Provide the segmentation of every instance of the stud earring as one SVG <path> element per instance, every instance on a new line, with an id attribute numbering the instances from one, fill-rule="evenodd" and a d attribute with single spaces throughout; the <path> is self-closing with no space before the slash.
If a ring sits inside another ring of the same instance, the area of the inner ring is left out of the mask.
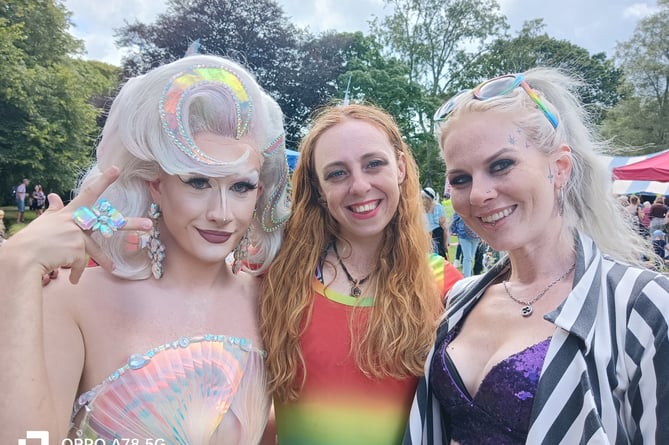
<path id="1" fill-rule="evenodd" d="M 158 220 L 161 215 L 159 204 L 152 202 L 149 211 L 149 218 L 152 220 L 153 224 L 151 232 L 148 238 L 148 254 L 151 261 L 151 268 L 154 278 L 159 279 L 163 276 L 163 269 L 162 264 L 165 257 L 165 248 L 163 243 L 159 239 L 160 232 L 159 231 Z"/>
<path id="2" fill-rule="evenodd" d="M 233 257 L 232 272 L 236 275 L 240 271 L 245 260 L 247 259 L 250 242 L 249 237 L 250 229 L 247 229 L 244 235 L 236 247 L 233 252 Z"/>

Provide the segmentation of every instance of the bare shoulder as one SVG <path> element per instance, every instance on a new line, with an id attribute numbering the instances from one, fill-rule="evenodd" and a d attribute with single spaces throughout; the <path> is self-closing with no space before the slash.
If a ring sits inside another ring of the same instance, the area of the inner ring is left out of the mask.
<path id="1" fill-rule="evenodd" d="M 76 284 L 70 283 L 70 270 L 65 268 L 59 270 L 58 278 L 50 281 L 48 285 L 44 288 L 44 298 L 45 304 L 54 304 L 69 307 L 73 310 L 79 302 L 84 301 L 99 294 L 113 282 L 119 279 L 99 267 L 90 267 L 85 270 L 81 277 L 80 281 Z"/>

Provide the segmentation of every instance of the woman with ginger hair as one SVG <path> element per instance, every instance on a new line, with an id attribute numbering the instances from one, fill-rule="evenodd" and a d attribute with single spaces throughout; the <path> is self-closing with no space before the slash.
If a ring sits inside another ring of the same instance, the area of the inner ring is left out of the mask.
<path id="1" fill-rule="evenodd" d="M 266 349 L 270 390 L 274 399 L 279 443 L 283 445 L 310 444 L 393 444 L 401 441 L 413 394 L 434 334 L 436 320 L 442 306 L 441 297 L 462 275 L 440 256 L 429 256 L 432 249 L 430 236 L 425 229 L 417 164 L 391 116 L 373 106 L 353 104 L 327 107 L 317 115 L 300 148 L 300 159 L 293 176 L 293 210 L 286 226 L 284 242 L 265 279 L 261 310 L 261 332 Z"/>

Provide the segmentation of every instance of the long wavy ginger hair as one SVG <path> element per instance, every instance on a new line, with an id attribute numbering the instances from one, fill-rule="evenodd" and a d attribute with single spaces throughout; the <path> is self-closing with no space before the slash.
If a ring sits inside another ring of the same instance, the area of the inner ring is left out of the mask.
<path id="1" fill-rule="evenodd" d="M 265 277 L 261 310 L 261 331 L 267 356 L 270 392 L 278 402 L 296 400 L 304 384 L 305 370 L 300 338 L 309 322 L 313 300 L 313 282 L 315 269 L 327 245 L 338 237 L 338 224 L 321 202 L 314 159 L 315 148 L 321 136 L 329 129 L 348 120 L 363 120 L 382 130 L 388 137 L 398 156 L 403 152 L 406 159 L 406 178 L 400 185 L 400 199 L 395 215 L 385 230 L 385 238 L 378 255 L 374 303 L 365 326 L 356 326 L 355 310 L 350 327 L 353 339 L 351 351 L 358 366 L 367 376 L 378 378 L 389 376 L 397 378 L 422 375 L 425 358 L 434 339 L 435 325 L 442 308 L 434 276 L 428 263 L 431 241 L 424 224 L 423 210 L 420 198 L 419 171 L 410 149 L 404 141 L 392 117 L 378 108 L 368 105 L 329 106 L 316 115 L 310 131 L 300 144 L 300 159 L 293 175 L 293 210 L 285 228 L 284 243 Z"/>

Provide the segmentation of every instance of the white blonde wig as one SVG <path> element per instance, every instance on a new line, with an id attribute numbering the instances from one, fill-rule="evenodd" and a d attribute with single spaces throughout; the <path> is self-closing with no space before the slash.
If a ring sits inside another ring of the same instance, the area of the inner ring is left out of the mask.
<path id="1" fill-rule="evenodd" d="M 248 125 L 245 135 L 264 160 L 259 180 L 264 187 L 258 198 L 255 215 L 251 225 L 251 239 L 254 247 L 250 251 L 249 263 L 254 264 L 254 270 L 247 271 L 257 274 L 264 272 L 274 258 L 282 240 L 283 223 L 290 213 L 290 205 L 287 195 L 288 168 L 283 140 L 283 115 L 277 103 L 260 87 L 251 73 L 237 63 L 225 58 L 206 55 L 192 55 L 162 66 L 127 81 L 114 100 L 96 152 L 97 161 L 83 178 L 80 188 L 112 165 L 119 166 L 121 177 L 102 194 L 125 216 L 148 216 L 151 199 L 147 183 L 156 180 L 162 171 L 172 175 L 200 174 L 212 177 L 223 176 L 231 173 L 248 158 L 248 153 L 234 162 L 208 162 L 189 153 L 185 141 L 193 141 L 197 133 L 206 132 L 236 138 L 240 136 L 239 128 Z M 95 233 L 96 239 L 115 264 L 115 274 L 128 279 L 144 279 L 150 275 L 151 266 L 146 250 L 133 251 L 127 248 L 127 235 L 118 233 L 110 238 L 104 238 Z M 166 123 L 164 111 L 167 91 L 177 80 L 190 77 L 187 94 L 182 94 L 177 112 L 178 124 L 171 129 Z M 203 79 L 192 81 L 194 71 L 202 67 L 213 68 L 212 72 L 226 76 L 226 81 Z M 240 112 L 240 96 L 248 98 L 248 115 Z"/>

